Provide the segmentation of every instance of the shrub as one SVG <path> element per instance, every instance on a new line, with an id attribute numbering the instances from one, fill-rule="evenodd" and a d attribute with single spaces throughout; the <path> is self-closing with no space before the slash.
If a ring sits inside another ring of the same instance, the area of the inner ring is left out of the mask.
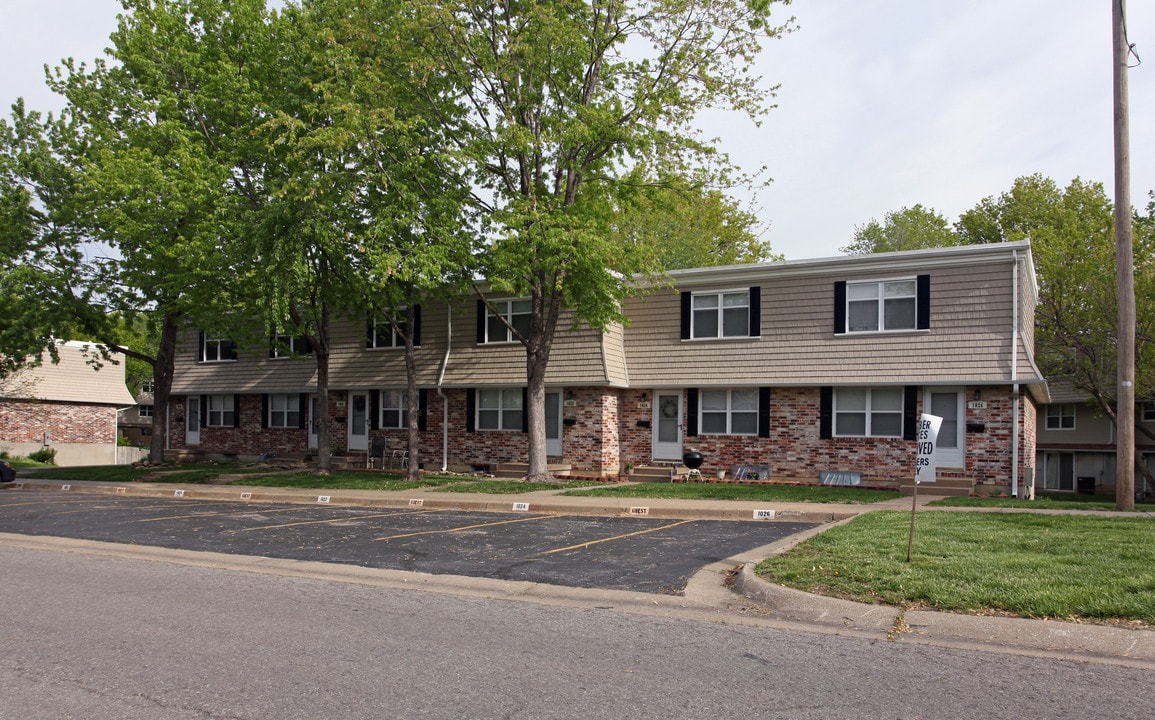
<path id="1" fill-rule="evenodd" d="M 55 464 L 56 448 L 46 447 L 42 449 L 29 454 L 28 458 L 34 461 L 47 464 Z"/>

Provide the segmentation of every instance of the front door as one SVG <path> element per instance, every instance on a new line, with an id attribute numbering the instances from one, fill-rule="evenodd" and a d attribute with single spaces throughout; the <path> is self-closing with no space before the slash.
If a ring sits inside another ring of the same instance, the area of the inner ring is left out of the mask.
<path id="1" fill-rule="evenodd" d="M 680 462 L 683 454 L 682 441 L 682 391 L 654 391 L 653 407 L 652 452 L 653 460 L 675 460 Z"/>
<path id="2" fill-rule="evenodd" d="M 309 402 L 307 422 L 309 435 L 308 436 L 308 447 L 311 449 L 316 449 L 319 443 L 318 439 L 319 423 L 319 400 L 317 395 L 309 395 Z"/>
<path id="3" fill-rule="evenodd" d="M 348 451 L 368 451 L 369 401 L 367 392 L 349 392 L 348 421 Z"/>
<path id="4" fill-rule="evenodd" d="M 200 396 L 186 396 L 186 426 L 185 441 L 186 445 L 195 446 L 200 445 L 201 409 Z"/>
<path id="5" fill-rule="evenodd" d="M 964 441 L 965 417 L 965 397 L 963 389 L 953 388 L 928 388 L 924 393 L 924 398 L 929 395 L 928 412 L 943 419 L 939 432 L 936 450 L 937 466 L 941 468 L 956 468 L 965 469 L 965 445 Z"/>
<path id="6" fill-rule="evenodd" d="M 564 453 L 562 435 L 563 431 L 562 412 L 562 391 L 547 391 L 545 395 L 545 415 L 547 455 L 553 457 L 562 457 Z"/>

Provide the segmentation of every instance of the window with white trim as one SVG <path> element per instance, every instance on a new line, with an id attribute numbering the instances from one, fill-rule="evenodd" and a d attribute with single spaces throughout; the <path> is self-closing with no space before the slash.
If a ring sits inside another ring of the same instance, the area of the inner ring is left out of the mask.
<path id="1" fill-rule="evenodd" d="M 307 339 L 303 337 L 289 335 L 282 333 L 277 333 L 273 339 L 271 357 L 275 359 L 280 359 L 304 356 L 312 354 L 312 349 Z"/>
<path id="2" fill-rule="evenodd" d="M 506 325 L 502 318 L 509 322 L 522 337 L 528 338 L 530 333 L 530 324 L 532 312 L 532 301 L 528 299 L 492 300 L 492 304 L 498 311 L 497 315 L 492 308 L 487 308 L 485 327 L 485 343 L 495 343 L 514 342 L 518 340 Z"/>
<path id="3" fill-rule="evenodd" d="M 206 420 L 206 426 L 213 427 L 234 427 L 236 423 L 235 397 L 230 394 L 207 395 Z"/>
<path id="4" fill-rule="evenodd" d="M 152 380 L 147 380 L 141 383 L 140 392 L 143 394 L 155 394 L 155 382 Z"/>
<path id="5" fill-rule="evenodd" d="M 201 360 L 204 362 L 211 362 L 236 361 L 235 343 L 230 340 L 222 338 L 212 338 L 204 336 L 201 347 Z"/>
<path id="6" fill-rule="evenodd" d="M 691 339 L 699 339 L 725 337 L 750 337 L 750 293 L 747 289 L 740 291 L 692 294 Z"/>
<path id="7" fill-rule="evenodd" d="M 367 340 L 367 347 L 375 349 L 386 348 L 405 348 L 404 336 L 407 332 L 407 326 L 404 320 L 399 320 L 396 324 L 396 330 L 393 323 L 386 319 L 372 322 L 369 329 L 369 336 Z"/>
<path id="8" fill-rule="evenodd" d="M 759 394 L 757 389 L 734 389 L 732 390 L 701 390 L 699 398 L 699 433 L 707 434 L 758 435 Z"/>
<path id="9" fill-rule="evenodd" d="M 917 303 L 917 282 L 915 278 L 897 280 L 862 282 L 848 282 L 846 286 L 846 312 L 848 332 L 872 332 L 916 329 Z"/>
<path id="10" fill-rule="evenodd" d="M 835 388 L 833 398 L 834 435 L 846 437 L 860 436 L 875 437 L 903 437 L 903 388 Z"/>
<path id="11" fill-rule="evenodd" d="M 1155 421 L 1155 401 L 1150 401 L 1142 403 L 1142 412 L 1141 419 L 1145 422 Z"/>
<path id="12" fill-rule="evenodd" d="M 151 405 L 138 405 L 138 417 L 143 418 L 152 418 L 154 415 L 154 406 L 150 404 Z"/>
<path id="13" fill-rule="evenodd" d="M 383 429 L 403 429 L 408 427 L 406 400 L 406 393 L 402 390 L 382 390 L 380 394 L 379 427 Z"/>
<path id="14" fill-rule="evenodd" d="M 272 428 L 297 428 L 301 426 L 300 394 L 269 394 L 268 399 L 268 426 Z"/>
<path id="15" fill-rule="evenodd" d="M 522 430 L 524 426 L 523 388 L 497 388 L 495 389 L 478 389 L 477 394 L 476 427 L 480 430 Z"/>
<path id="16" fill-rule="evenodd" d="M 1071 430 L 1075 429 L 1075 423 L 1076 405 L 1073 403 L 1059 403 L 1055 404 L 1047 404 L 1046 411 L 1045 426 L 1047 430 Z"/>

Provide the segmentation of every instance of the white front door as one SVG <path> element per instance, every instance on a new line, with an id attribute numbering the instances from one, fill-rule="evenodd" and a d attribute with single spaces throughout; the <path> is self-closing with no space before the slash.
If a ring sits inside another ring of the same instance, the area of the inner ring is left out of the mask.
<path id="1" fill-rule="evenodd" d="M 185 441 L 186 445 L 194 446 L 200 444 L 201 411 L 201 398 L 198 396 L 186 396 L 186 426 Z"/>
<path id="2" fill-rule="evenodd" d="M 315 450 L 318 446 L 319 410 L 319 401 L 317 395 L 309 395 L 309 402 L 307 422 L 308 429 L 308 447 Z"/>
<path id="3" fill-rule="evenodd" d="M 545 415 L 547 455 L 553 457 L 562 457 L 563 453 L 562 391 L 547 391 L 545 395 Z"/>
<path id="4" fill-rule="evenodd" d="M 680 462 L 683 454 L 682 439 L 682 391 L 654 391 L 653 399 L 652 455 L 654 460 L 676 460 Z"/>
<path id="5" fill-rule="evenodd" d="M 367 392 L 349 392 L 348 419 L 348 451 L 364 451 L 368 450 L 369 401 Z"/>
<path id="6" fill-rule="evenodd" d="M 953 388 L 928 388 L 924 391 L 924 405 L 929 408 L 925 412 L 943 419 L 939 432 L 936 450 L 937 466 L 941 468 L 956 468 L 965 469 L 965 395 L 963 389 Z M 925 401 L 928 396 L 930 401 Z"/>

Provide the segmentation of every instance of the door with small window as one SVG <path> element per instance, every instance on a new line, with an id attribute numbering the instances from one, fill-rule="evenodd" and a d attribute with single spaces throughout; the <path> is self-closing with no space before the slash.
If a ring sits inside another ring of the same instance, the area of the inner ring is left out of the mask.
<path id="1" fill-rule="evenodd" d="M 936 448 L 936 462 L 938 467 L 965 469 L 965 412 L 964 391 L 960 388 L 928 388 L 924 393 L 924 398 L 929 397 L 927 404 L 929 414 L 943 418 L 939 432 Z"/>
<path id="2" fill-rule="evenodd" d="M 369 396 L 367 392 L 350 392 L 349 396 L 348 419 L 348 451 L 366 451 L 368 447 L 369 409 Z"/>
<path id="3" fill-rule="evenodd" d="M 198 396 L 188 396 L 186 399 L 186 426 L 185 441 L 186 445 L 195 446 L 200 444 L 201 409 L 201 398 Z"/>
<path id="4" fill-rule="evenodd" d="M 318 434 L 319 432 L 319 400 L 317 395 L 310 395 L 307 421 L 308 429 L 308 447 L 315 450 L 319 444 Z"/>
<path id="5" fill-rule="evenodd" d="M 545 419 L 547 456 L 559 458 L 563 456 L 563 450 L 562 391 L 547 391 L 545 397 Z"/>
<path id="6" fill-rule="evenodd" d="M 653 396 L 652 453 L 654 460 L 681 461 L 683 453 L 683 408 L 681 391 L 655 391 Z"/>

